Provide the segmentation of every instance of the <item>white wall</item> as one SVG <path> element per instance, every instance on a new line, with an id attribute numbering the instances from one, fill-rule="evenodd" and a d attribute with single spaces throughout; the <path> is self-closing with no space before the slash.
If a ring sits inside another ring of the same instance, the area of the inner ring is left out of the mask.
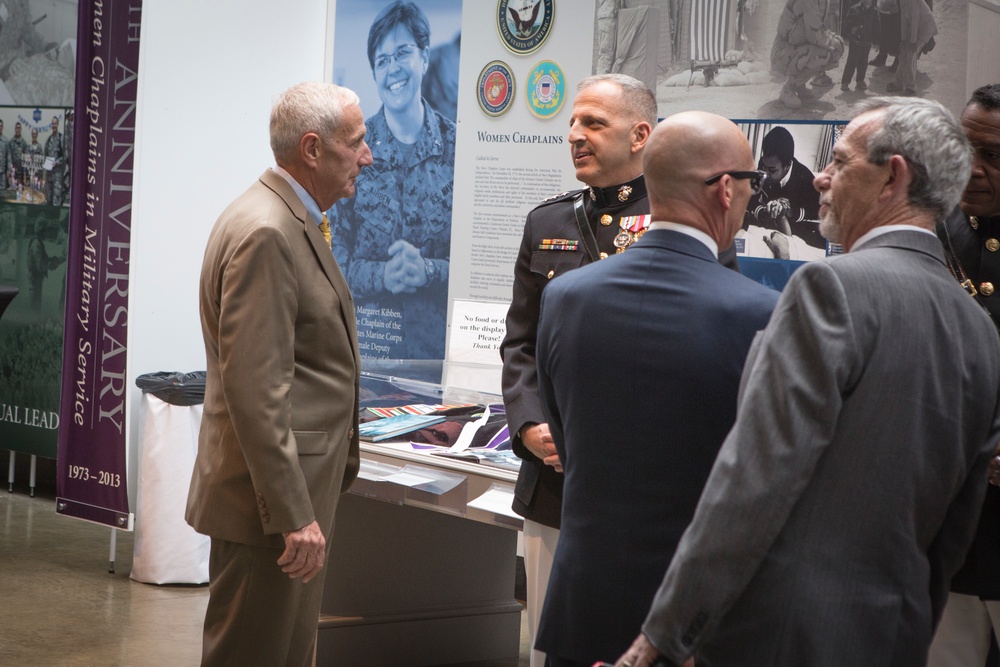
<path id="1" fill-rule="evenodd" d="M 134 183 L 130 293 L 129 351 L 130 419 L 141 395 L 133 384 L 136 376 L 155 371 L 192 371 L 205 369 L 197 300 L 198 277 L 204 246 L 212 225 L 225 206 L 246 189 L 273 161 L 268 144 L 268 117 L 273 96 L 298 80 L 323 80 L 327 26 L 327 0 L 289 0 L 281 4 L 270 0 L 170 0 L 143 3 Z M 138 420 L 133 419 L 129 430 L 130 453 L 136 452 Z"/>

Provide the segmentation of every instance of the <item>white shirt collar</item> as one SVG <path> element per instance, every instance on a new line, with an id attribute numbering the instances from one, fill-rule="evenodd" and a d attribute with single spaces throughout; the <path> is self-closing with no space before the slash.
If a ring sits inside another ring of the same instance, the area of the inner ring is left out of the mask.
<path id="1" fill-rule="evenodd" d="M 285 179 L 302 202 L 306 209 L 317 225 L 321 223 L 323 214 L 318 205 L 312 197 L 286 170 L 276 165 L 271 169 L 276 173 Z"/>
<path id="2" fill-rule="evenodd" d="M 665 221 L 654 221 L 650 224 L 649 229 L 666 229 L 685 234 L 703 243 L 718 260 L 718 245 L 709 235 L 702 231 L 693 227 L 680 223 Z"/>
<path id="3" fill-rule="evenodd" d="M 781 187 L 786 187 L 790 179 L 794 165 L 794 158 L 789 165 L 789 167 L 785 175 L 780 181 Z"/>
<path id="4" fill-rule="evenodd" d="M 927 234 L 936 237 L 935 233 L 931 230 L 913 225 L 903 224 L 887 225 L 877 227 L 867 232 L 856 240 L 852 247 L 852 251 L 855 250 L 865 243 L 877 237 L 887 233 L 898 231 L 915 231 Z"/>

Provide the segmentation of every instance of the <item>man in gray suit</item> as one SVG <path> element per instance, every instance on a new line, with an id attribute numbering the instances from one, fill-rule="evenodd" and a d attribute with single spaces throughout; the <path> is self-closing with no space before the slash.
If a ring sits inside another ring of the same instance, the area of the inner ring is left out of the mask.
<path id="1" fill-rule="evenodd" d="M 752 346 L 743 375 L 736 422 L 720 450 L 693 519 L 657 593 L 640 634 L 617 664 L 645 667 L 662 655 L 667 664 L 681 665 L 694 654 L 698 667 L 737 665 L 800 666 L 923 666 L 928 647 L 946 598 L 949 580 L 961 563 L 974 532 L 989 461 L 1000 433 L 1000 341 L 988 316 L 959 286 L 946 268 L 942 247 L 932 230 L 956 205 L 970 173 L 970 148 L 956 119 L 938 103 L 910 97 L 872 100 L 849 125 L 833 149 L 833 161 L 814 181 L 821 195 L 821 230 L 828 239 L 841 243 L 848 254 L 804 265 L 792 276 L 766 328 Z"/>
<path id="2" fill-rule="evenodd" d="M 339 495 L 348 488 L 359 470 L 358 436 L 359 358 L 353 299 L 333 256 L 325 212 L 337 199 L 353 195 L 355 178 L 372 160 L 358 98 L 352 91 L 330 84 L 306 82 L 286 90 L 273 106 L 270 122 L 271 147 L 277 163 L 221 214 L 209 238 L 201 274 L 200 305 L 207 360 L 207 384 L 198 451 L 185 518 L 199 532 L 211 536 L 209 599 L 204 623 L 203 665 L 312 665 L 323 583 L 322 569 L 327 559 Z"/>

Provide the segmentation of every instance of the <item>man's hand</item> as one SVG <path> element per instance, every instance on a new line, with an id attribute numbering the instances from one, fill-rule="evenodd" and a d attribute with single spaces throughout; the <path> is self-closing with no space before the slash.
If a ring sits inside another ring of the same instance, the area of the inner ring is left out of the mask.
<path id="1" fill-rule="evenodd" d="M 654 664 L 661 655 L 654 645 L 647 639 L 645 635 L 640 634 L 633 642 L 625 654 L 622 655 L 615 664 L 615 667 L 649 667 Z M 690 657 L 681 667 L 695 667 L 694 657 Z M 673 663 L 666 661 L 666 664 L 673 665 Z"/>
<path id="2" fill-rule="evenodd" d="M 789 245 L 788 238 L 779 232 L 775 231 L 768 235 L 762 237 L 765 244 L 771 251 L 776 259 L 784 259 L 786 260 L 790 258 Z"/>
<path id="3" fill-rule="evenodd" d="M 325 539 L 316 520 L 302 528 L 291 532 L 283 533 L 286 549 L 276 562 L 291 579 L 302 577 L 303 583 L 307 583 L 324 567 L 325 557 Z"/>
<path id="4" fill-rule="evenodd" d="M 546 465 L 552 466 L 558 472 L 564 472 L 547 423 L 541 423 L 522 427 L 520 434 L 523 444 L 528 449 Z"/>

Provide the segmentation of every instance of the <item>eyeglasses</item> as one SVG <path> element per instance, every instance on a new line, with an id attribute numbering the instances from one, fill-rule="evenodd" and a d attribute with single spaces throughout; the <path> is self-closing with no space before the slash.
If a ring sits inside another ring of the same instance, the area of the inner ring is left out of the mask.
<path id="1" fill-rule="evenodd" d="M 374 60 L 374 66 L 376 70 L 383 70 L 389 67 L 392 59 L 399 63 L 410 59 L 419 48 L 415 43 L 405 44 L 396 49 L 395 53 L 377 56 Z"/>
<path id="2" fill-rule="evenodd" d="M 724 175 L 728 175 L 733 178 L 749 180 L 750 187 L 755 195 L 759 192 L 763 181 L 767 176 L 766 172 L 762 171 L 724 171 L 705 180 L 705 185 L 712 185 L 720 180 Z"/>

